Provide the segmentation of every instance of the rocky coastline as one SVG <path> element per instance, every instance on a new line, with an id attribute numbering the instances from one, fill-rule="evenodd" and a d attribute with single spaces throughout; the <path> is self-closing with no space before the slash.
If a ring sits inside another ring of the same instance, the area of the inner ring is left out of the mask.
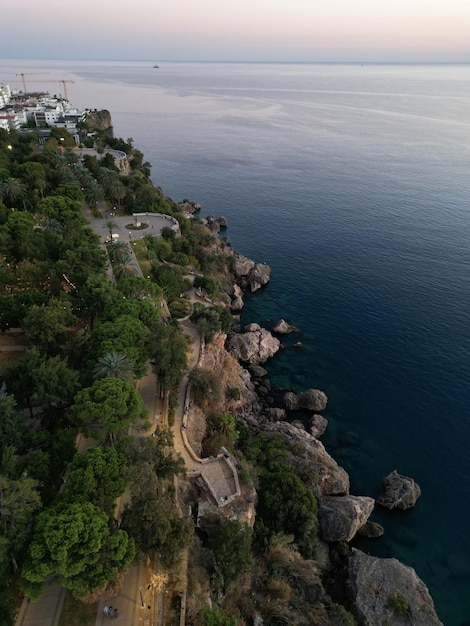
<path id="1" fill-rule="evenodd" d="M 379 537 L 385 532 L 381 526 L 369 520 L 375 506 L 403 509 L 413 507 L 421 492 L 419 486 L 410 478 L 399 474 L 396 470 L 384 479 L 384 493 L 376 500 L 368 496 L 351 494 L 349 475 L 329 454 L 319 439 L 326 429 L 328 422 L 321 414 L 327 406 L 328 398 L 322 390 L 311 388 L 298 393 L 285 391 L 281 402 L 274 397 L 264 364 L 282 348 L 281 340 L 274 335 L 282 335 L 299 330 L 281 318 L 271 332 L 254 322 L 241 327 L 239 317 L 235 317 L 237 323 L 229 333 L 215 341 L 217 354 L 212 356 L 212 367 L 221 370 L 228 355 L 237 362 L 236 368 L 232 368 L 232 384 L 242 387 L 239 399 L 231 401 L 229 409 L 233 416 L 252 431 L 267 437 L 278 438 L 295 447 L 299 452 L 290 459 L 292 463 L 300 468 L 307 484 L 318 500 L 320 537 L 325 557 L 322 567 L 323 593 L 322 601 L 326 605 L 332 602 L 332 596 L 346 601 L 362 624 L 411 624 L 432 626 L 441 624 L 428 590 L 414 570 L 396 560 L 369 556 L 350 545 L 356 536 Z M 269 265 L 257 263 L 232 249 L 225 238 L 221 241 L 233 259 L 230 281 L 230 300 L 229 307 L 233 314 L 239 314 L 244 305 L 244 294 L 256 292 L 269 282 L 271 271 Z M 308 431 L 303 422 L 290 420 L 290 414 L 300 409 L 309 412 Z M 227 226 L 225 218 L 211 218 L 207 225 L 219 233 L 219 225 Z"/>

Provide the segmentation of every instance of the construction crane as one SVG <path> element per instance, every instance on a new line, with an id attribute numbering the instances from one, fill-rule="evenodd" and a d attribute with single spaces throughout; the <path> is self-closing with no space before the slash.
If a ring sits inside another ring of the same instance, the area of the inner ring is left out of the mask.
<path id="1" fill-rule="evenodd" d="M 23 73 L 16 73 L 16 76 L 21 76 L 23 85 L 23 93 L 25 94 L 27 93 L 26 82 L 24 77 L 27 75 L 33 75 L 44 74 L 48 72 L 29 72 L 25 73 L 21 72 Z"/>
<path id="2" fill-rule="evenodd" d="M 68 96 L 67 92 L 66 83 L 75 83 L 75 81 L 71 80 L 53 80 L 49 81 L 30 81 L 30 82 L 51 83 L 58 83 L 62 84 L 64 93 L 64 96 L 65 100 L 68 100 Z"/>

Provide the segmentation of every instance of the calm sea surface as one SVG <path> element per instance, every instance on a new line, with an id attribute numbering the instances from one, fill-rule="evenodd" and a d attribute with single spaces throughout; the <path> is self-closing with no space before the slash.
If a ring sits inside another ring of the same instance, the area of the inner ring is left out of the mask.
<path id="1" fill-rule="evenodd" d="M 448 626 L 470 625 L 470 540 L 468 526 L 470 515 L 470 388 L 470 65 L 314 65 L 161 63 L 158 70 L 149 62 L 74 63 L 9 61 L 0 63 L 0 79 L 13 84 L 15 72 L 44 71 L 36 80 L 75 80 L 67 89 L 74 106 L 110 109 L 117 136 L 132 137 L 152 165 L 153 181 L 177 201 L 185 197 L 203 203 L 203 214 L 225 214 L 233 246 L 258 262 L 267 262 L 273 269 L 269 286 L 246 301 L 244 322 L 256 321 L 269 328 L 281 317 L 301 329 L 301 334 L 285 338 L 285 347 L 268 365 L 273 384 L 297 388 L 319 387 L 327 392 L 329 427 L 323 443 L 351 475 L 352 493 L 377 496 L 384 476 L 394 469 L 418 480 L 423 494 L 413 511 L 388 513 L 376 509 L 372 518 L 385 526 L 385 537 L 359 547 L 382 556 L 394 556 L 415 568 L 433 595 L 440 618 Z M 61 85 L 42 85 L 55 94 Z M 292 347 L 300 339 L 304 347 L 299 351 Z"/>

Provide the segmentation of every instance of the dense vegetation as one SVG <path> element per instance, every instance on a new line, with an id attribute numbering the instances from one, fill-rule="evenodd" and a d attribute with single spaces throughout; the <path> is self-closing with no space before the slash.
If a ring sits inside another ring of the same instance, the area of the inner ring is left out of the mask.
<path id="1" fill-rule="evenodd" d="M 126 142 L 99 135 L 95 140 L 102 159 L 86 156 L 82 162 L 69 147 L 75 144 L 65 131 L 54 131 L 42 147 L 34 133 L 0 132 L 0 329 L 13 337 L 20 336 L 24 347 L 0 363 L 0 581 L 0 624 L 11 624 L 19 588 L 35 599 L 41 594 L 45 580 L 55 579 L 81 599 L 96 597 L 96 593 L 118 584 L 120 575 L 138 555 L 157 550 L 164 564 L 174 563 L 188 535 L 188 520 L 181 519 L 171 487 L 173 476 L 184 472 L 183 462 L 173 453 L 171 433 L 163 431 L 141 443 L 128 435 L 129 424 L 147 425 L 141 397 L 132 383 L 153 364 L 162 392 L 176 392 L 186 365 L 186 342 L 179 327 L 160 318 L 162 285 L 126 272 L 126 251 L 109 245 L 110 258 L 116 260 L 113 282 L 106 274 L 107 255 L 83 215 L 82 206 L 89 206 L 95 216 L 101 216 L 105 206 L 117 206 L 130 213 L 144 202 L 147 210 L 175 214 L 185 224 L 174 203 L 155 190 L 148 177 L 149 168 L 130 140 Z M 127 152 L 132 171 L 122 176 L 105 150 L 107 146 Z M 124 512 L 120 528 L 115 523 L 115 501 L 129 485 L 132 496 L 131 504 Z M 77 452 L 80 434 L 93 438 L 93 446 Z M 153 522 L 147 529 L 139 523 L 143 505 Z"/>
<path id="2" fill-rule="evenodd" d="M 198 367 L 189 373 L 194 403 L 204 411 L 207 429 L 202 452 L 210 457 L 224 446 L 239 458 L 242 480 L 248 489 L 255 486 L 258 498 L 255 526 L 209 514 L 205 522 L 206 541 L 201 542 L 192 534 L 193 518 L 180 516 L 173 479 L 185 474 L 184 462 L 174 452 L 171 428 L 158 428 L 153 437 L 137 438 L 129 434 L 131 425 L 149 429 L 147 414 L 134 384 L 151 367 L 157 379 L 156 393 L 169 399 L 170 417 L 187 364 L 187 340 L 177 320 L 190 312 L 184 293 L 192 283 L 205 302 L 194 306 L 191 317 L 207 343 L 231 328 L 232 318 L 225 305 L 231 259 L 207 228 L 188 218 L 149 181 L 149 165 L 130 140 L 114 139 L 99 132 L 92 142 L 102 158 L 87 156 L 81 161 L 71 148 L 75 142 L 65 131 L 54 131 L 42 147 L 34 134 L 0 133 L 0 330 L 21 338 L 24 348 L 0 364 L 0 625 L 11 625 L 20 590 L 33 598 L 39 597 L 47 580 L 57 580 L 78 598 L 93 602 L 103 591 L 118 588 L 121 575 L 135 559 L 158 553 L 161 567 L 174 568 L 184 547 L 190 546 L 209 579 L 213 597 L 224 599 L 222 606 L 200 607 L 192 623 L 236 625 L 246 615 L 261 614 L 265 624 L 355 623 L 341 607 L 315 608 L 321 587 L 314 559 L 317 548 L 317 501 L 289 460 L 294 451 L 280 441 L 252 435 L 221 404 L 239 399 L 240 389 L 221 389 L 218 375 Z M 165 228 L 161 237 L 145 237 L 136 254 L 146 269 L 146 279 L 134 275 L 127 243 L 113 243 L 114 222 L 109 219 L 106 226 L 109 242 L 105 250 L 84 217 L 84 206 L 96 217 L 106 217 L 109 207 L 128 215 L 136 209 L 170 214 L 178 220 L 182 237 Z M 132 169 L 126 174 L 120 173 L 106 147 L 125 151 Z M 131 498 L 117 524 L 116 501 L 128 488 Z M 77 451 L 84 436 L 91 444 Z M 114 271 L 110 278 L 106 269 L 108 260 Z"/>

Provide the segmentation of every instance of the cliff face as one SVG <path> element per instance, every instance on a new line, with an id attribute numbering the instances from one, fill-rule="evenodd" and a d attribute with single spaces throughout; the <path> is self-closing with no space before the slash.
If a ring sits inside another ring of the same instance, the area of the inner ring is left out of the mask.
<path id="1" fill-rule="evenodd" d="M 90 131 L 99 130 L 109 131 L 112 135 L 112 130 L 113 128 L 111 115 L 108 110 L 97 110 L 95 109 L 87 114 L 86 122 L 87 122 Z"/>

